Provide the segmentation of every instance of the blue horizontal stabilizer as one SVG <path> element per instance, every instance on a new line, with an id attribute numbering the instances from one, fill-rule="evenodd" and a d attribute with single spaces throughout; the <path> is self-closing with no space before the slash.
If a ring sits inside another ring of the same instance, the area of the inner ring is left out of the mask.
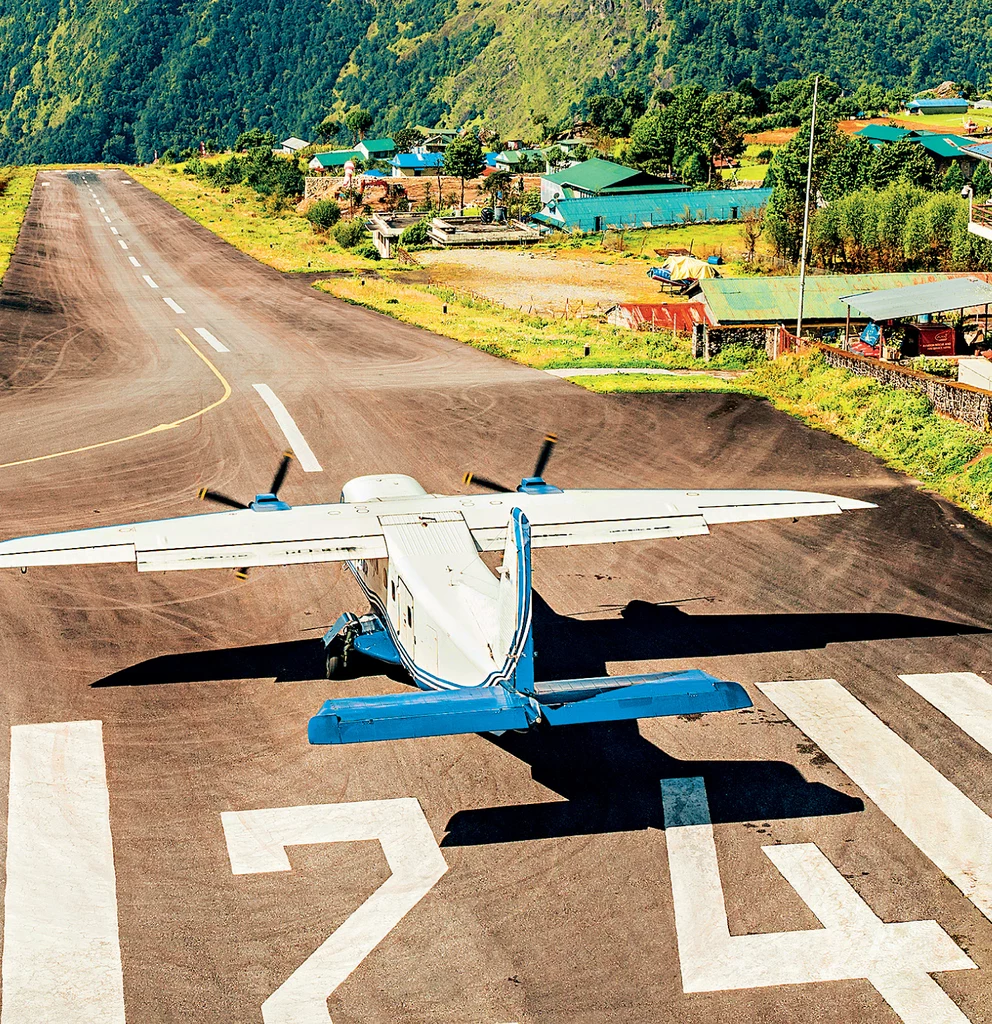
<path id="1" fill-rule="evenodd" d="M 326 701 L 318 713 L 308 721 L 308 736 L 310 744 L 335 744 L 519 729 L 527 729 L 537 717 L 530 700 L 497 686 L 397 694 Z"/>
<path id="2" fill-rule="evenodd" d="M 355 636 L 353 646 L 355 650 L 365 655 L 389 664 L 400 665 L 401 659 L 398 650 L 389 633 L 384 629 L 378 629 L 373 631 Z"/>
<path id="3" fill-rule="evenodd" d="M 720 680 L 698 669 L 681 672 L 545 682 L 538 684 L 536 696 L 544 719 L 552 726 L 713 712 L 751 707 L 751 701 L 740 684 Z"/>

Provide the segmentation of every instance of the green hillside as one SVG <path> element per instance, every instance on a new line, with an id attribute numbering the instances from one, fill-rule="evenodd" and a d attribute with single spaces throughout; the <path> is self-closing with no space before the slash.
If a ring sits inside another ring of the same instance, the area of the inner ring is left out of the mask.
<path id="1" fill-rule="evenodd" d="M 318 120 L 360 105 L 373 112 L 377 134 L 411 123 L 457 123 L 477 117 L 492 119 L 506 133 L 534 133 L 533 116 L 565 117 L 592 94 L 694 79 L 720 88 L 751 77 L 759 86 L 821 70 L 847 88 L 862 82 L 923 87 L 948 77 L 987 87 L 992 63 L 992 15 L 975 0 L 930 0 L 925 4 L 883 7 L 879 0 L 785 0 L 784 6 L 747 0 L 664 0 L 593 0 L 581 6 L 558 0 L 235 0 L 8 0 L 0 8 L 0 162 L 127 160 L 212 139 L 227 145 L 246 126 L 310 137 Z"/>

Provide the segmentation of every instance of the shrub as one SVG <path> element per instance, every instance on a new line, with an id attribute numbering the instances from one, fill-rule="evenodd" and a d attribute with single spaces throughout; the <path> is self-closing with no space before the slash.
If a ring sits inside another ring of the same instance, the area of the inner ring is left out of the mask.
<path id="1" fill-rule="evenodd" d="M 334 200 L 318 200 L 312 204 L 306 212 L 305 217 L 315 229 L 326 232 L 339 222 L 341 214 L 339 205 Z"/>
<path id="2" fill-rule="evenodd" d="M 773 150 L 769 148 L 764 148 L 757 153 L 756 158 L 756 162 L 759 164 L 770 164 L 774 156 Z"/>
<path id="3" fill-rule="evenodd" d="M 401 246 L 408 247 L 413 247 L 427 245 L 430 241 L 428 232 L 430 222 L 428 218 L 425 218 L 420 221 L 407 227 L 400 235 L 398 241 Z"/>
<path id="4" fill-rule="evenodd" d="M 365 227 L 361 218 L 350 221 L 342 221 L 337 224 L 333 232 L 335 240 L 344 248 L 350 249 L 359 244 L 365 237 Z"/>
<path id="5" fill-rule="evenodd" d="M 354 255 L 367 259 L 377 261 L 381 258 L 380 254 L 374 243 L 370 241 L 366 241 L 354 247 L 353 251 Z"/>

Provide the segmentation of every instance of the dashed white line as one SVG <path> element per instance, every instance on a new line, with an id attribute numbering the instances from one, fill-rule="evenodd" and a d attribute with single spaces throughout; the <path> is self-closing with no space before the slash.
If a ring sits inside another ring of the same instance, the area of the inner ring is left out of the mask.
<path id="1" fill-rule="evenodd" d="M 986 917 L 992 920 L 992 819 L 834 679 L 757 683 L 759 689 L 848 775 L 895 825 L 964 893 Z"/>
<path id="2" fill-rule="evenodd" d="M 156 289 L 160 286 L 147 274 L 142 276 L 143 278 L 150 288 Z"/>
<path id="3" fill-rule="evenodd" d="M 105 214 L 106 211 L 105 210 L 101 205 L 99 208 L 100 213 Z"/>
<path id="4" fill-rule="evenodd" d="M 185 314 L 185 310 L 181 307 L 172 299 L 166 296 L 163 300 L 173 311 L 179 314 Z"/>
<path id="5" fill-rule="evenodd" d="M 40 184 L 42 184 L 42 187 L 49 187 L 50 185 L 50 183 L 46 181 L 44 181 Z"/>
<path id="6" fill-rule="evenodd" d="M 231 351 L 222 343 L 209 331 L 204 328 L 198 327 L 194 330 L 216 351 L 222 353 Z"/>
<path id="7" fill-rule="evenodd" d="M 111 218 L 108 216 L 103 217 L 108 224 L 111 223 Z"/>
<path id="8" fill-rule="evenodd" d="M 135 267 L 141 267 L 140 262 L 133 256 L 129 256 L 128 258 L 131 264 Z"/>
<path id="9" fill-rule="evenodd" d="M 279 398 L 274 394 L 269 386 L 264 384 L 254 384 L 254 388 L 266 403 L 283 432 L 301 467 L 305 472 L 322 472 L 322 467 L 294 421 Z"/>
<path id="10" fill-rule="evenodd" d="M 122 248 L 126 250 L 128 249 L 128 245 L 127 244 L 123 239 L 118 239 L 118 243 Z"/>
<path id="11" fill-rule="evenodd" d="M 94 1022 L 101 1024 L 124 1024 L 125 1014 L 116 889 L 105 760 L 100 720 L 14 726 L 11 731 L 4 937 L 2 968 L 3 1003 L 0 1019 L 4 1024 L 28 1024 L 35 1021 Z"/>
<path id="12" fill-rule="evenodd" d="M 119 235 L 119 230 L 115 227 L 111 227 L 111 230 L 114 235 Z"/>

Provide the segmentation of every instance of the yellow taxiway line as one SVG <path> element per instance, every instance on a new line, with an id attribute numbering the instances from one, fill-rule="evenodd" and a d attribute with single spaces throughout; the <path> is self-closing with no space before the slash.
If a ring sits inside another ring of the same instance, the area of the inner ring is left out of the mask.
<path id="1" fill-rule="evenodd" d="M 213 363 L 178 327 L 175 332 L 206 365 L 223 386 L 224 392 L 222 396 L 208 405 L 173 422 L 163 423 L 140 432 L 71 449 L 1 464 L 0 469 L 9 468 L 81 453 L 142 438 L 157 433 L 176 428 L 213 410 L 228 400 L 232 393 L 229 383 Z"/>

